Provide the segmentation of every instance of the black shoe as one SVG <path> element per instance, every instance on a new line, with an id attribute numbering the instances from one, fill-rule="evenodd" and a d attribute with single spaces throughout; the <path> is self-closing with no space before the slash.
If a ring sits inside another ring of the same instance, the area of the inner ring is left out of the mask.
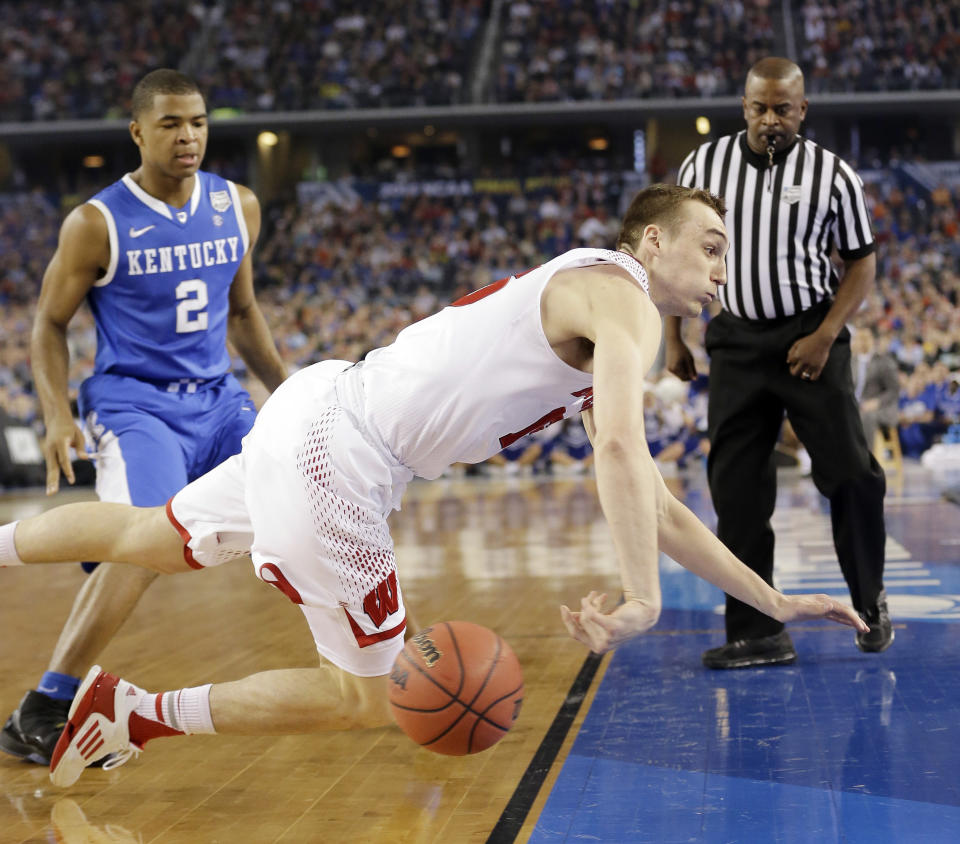
<path id="1" fill-rule="evenodd" d="M 887 649 L 892 644 L 895 634 L 889 616 L 886 600 L 885 590 L 881 590 L 876 605 L 860 615 L 870 628 L 868 633 L 856 633 L 856 644 L 861 651 L 871 653 L 878 653 Z"/>
<path id="2" fill-rule="evenodd" d="M 18 707 L 9 717 L 0 734 L 0 750 L 13 756 L 44 765 L 48 765 L 52 752 L 67 721 L 71 701 L 56 700 L 32 689 L 25 694 Z"/>
<path id="3" fill-rule="evenodd" d="M 793 664 L 796 660 L 797 655 L 787 630 L 784 630 L 777 634 L 761 638 L 740 640 L 703 652 L 702 661 L 705 666 L 712 669 L 731 669 Z"/>
<path id="4" fill-rule="evenodd" d="M 0 751 L 21 759 L 28 759 L 33 750 L 30 745 L 26 744 L 22 739 L 16 726 L 14 720 L 14 715 L 18 713 L 18 709 L 9 716 L 0 733 Z"/>

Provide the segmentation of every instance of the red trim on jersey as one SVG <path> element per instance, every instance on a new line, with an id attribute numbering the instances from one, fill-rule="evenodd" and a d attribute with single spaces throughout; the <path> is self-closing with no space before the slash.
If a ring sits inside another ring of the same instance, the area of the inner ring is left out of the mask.
<path id="1" fill-rule="evenodd" d="M 192 538 L 189 532 L 175 517 L 172 510 L 172 505 L 173 497 L 171 497 L 166 504 L 166 513 L 169 520 L 173 526 L 178 532 L 183 540 L 184 546 L 184 558 L 186 562 L 191 568 L 199 570 L 205 567 L 195 559 L 193 553 L 188 544 Z"/>
<path id="2" fill-rule="evenodd" d="M 540 267 L 538 266 L 509 277 L 503 278 L 470 293 L 462 297 L 451 303 L 451 307 L 459 307 L 471 304 L 485 298 L 503 288 L 510 280 L 519 278 Z"/>
<path id="3" fill-rule="evenodd" d="M 459 307 L 471 304 L 484 298 L 496 292 L 506 285 L 510 280 L 510 278 L 505 278 L 494 282 L 460 298 L 452 303 L 451 307 Z"/>
<path id="4" fill-rule="evenodd" d="M 376 643 L 390 639 L 403 632 L 406 626 L 406 617 L 402 620 L 400 624 L 389 630 L 383 631 L 373 634 L 366 634 L 354 619 L 346 608 L 343 609 L 347 617 L 354 635 L 360 648 L 366 647 Z"/>
<path id="5" fill-rule="evenodd" d="M 580 411 L 588 410 L 592 408 L 594 403 L 593 386 L 591 386 L 572 393 L 573 397 L 581 397 L 584 399 L 581 405 Z"/>

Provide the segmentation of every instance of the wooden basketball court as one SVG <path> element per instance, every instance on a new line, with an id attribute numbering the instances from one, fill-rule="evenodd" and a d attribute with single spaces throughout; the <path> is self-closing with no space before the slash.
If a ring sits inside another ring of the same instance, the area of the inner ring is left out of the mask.
<path id="1" fill-rule="evenodd" d="M 954 841 L 960 825 L 960 767 L 954 750 L 960 740 L 960 666 L 955 645 L 960 613 L 960 518 L 917 466 L 893 483 L 888 498 L 887 588 L 897 636 L 885 654 L 860 654 L 849 631 L 826 623 L 791 626 L 800 659 L 795 666 L 739 672 L 710 672 L 700 666 L 700 651 L 723 640 L 722 594 L 663 558 L 664 613 L 656 630 L 600 660 L 567 637 L 557 610 L 596 588 L 617 595 L 618 581 L 592 478 L 447 479 L 413 484 L 392 522 L 405 597 L 418 625 L 461 618 L 494 628 L 512 644 L 524 669 L 527 696 L 516 727 L 494 748 L 473 757 L 449 758 L 420 749 L 395 728 L 284 738 L 184 737 L 151 741 L 141 758 L 112 771 L 87 770 L 75 786 L 61 791 L 50 784 L 45 768 L 0 757 L 0 842 L 183 842 L 534 842 L 575 841 L 631 842 Z M 160 578 L 100 661 L 104 667 L 152 691 L 227 680 L 259 670 L 312 664 L 316 654 L 298 609 L 239 561 L 214 570 Z M 77 565 L 0 570 L 0 714 L 6 715 L 38 680 L 83 574 Z M 786 591 L 847 593 L 831 550 L 828 512 L 809 480 L 795 473 L 782 478 L 776 517 L 778 586 Z M 713 523 L 701 467 L 676 484 L 693 509 Z M 41 494 L 0 496 L 0 520 L 6 521 L 51 505 Z M 59 494 L 57 503 L 91 496 L 88 490 Z"/>
<path id="2" fill-rule="evenodd" d="M 448 758 L 420 749 L 395 728 L 283 738 L 188 737 L 153 741 L 140 758 L 112 771 L 90 770 L 69 790 L 50 785 L 45 768 L 0 757 L 0 842 L 94 841 L 99 830 L 109 841 L 220 842 L 486 841 L 544 738 L 588 654 L 567 636 L 558 616 L 560 603 L 576 604 L 591 588 L 618 589 L 609 543 L 597 505 L 593 480 L 445 480 L 414 484 L 392 523 L 405 598 L 419 626 L 443 619 L 467 619 L 497 630 L 514 648 L 525 671 L 525 701 L 517 726 L 494 748 L 474 757 Z M 248 564 L 239 562 L 212 570 L 159 578 L 101 660 L 103 667 L 153 691 L 232 679 L 260 670 L 313 664 L 317 655 L 300 611 L 276 590 L 259 581 Z M 84 573 L 73 565 L 7 569 L 0 573 L 5 598 L 0 623 L 0 707 L 4 717 L 39 678 Z M 53 503 L 37 494 L 0 497 L 0 521 L 26 516 Z M 94 497 L 89 490 L 58 494 L 56 503 Z"/>

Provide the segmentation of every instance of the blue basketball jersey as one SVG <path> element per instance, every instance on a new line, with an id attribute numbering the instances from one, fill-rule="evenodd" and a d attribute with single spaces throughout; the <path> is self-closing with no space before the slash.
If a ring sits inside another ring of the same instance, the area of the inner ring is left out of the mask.
<path id="1" fill-rule="evenodd" d="M 87 297 L 97 326 L 96 374 L 110 373 L 157 381 L 189 378 L 206 379 L 217 377 L 229 371 L 230 361 L 226 346 L 229 289 L 250 243 L 236 184 L 208 172 L 198 171 L 190 201 L 180 210 L 146 193 L 128 174 L 89 200 L 105 217 L 109 233 L 110 261 L 105 274 L 91 289 Z"/>

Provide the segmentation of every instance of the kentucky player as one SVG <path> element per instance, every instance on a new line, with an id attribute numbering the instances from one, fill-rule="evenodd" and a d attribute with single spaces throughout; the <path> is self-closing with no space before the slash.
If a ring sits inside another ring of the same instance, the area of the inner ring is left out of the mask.
<path id="1" fill-rule="evenodd" d="M 80 386 L 79 406 L 96 449 L 97 494 L 103 500 L 145 506 L 163 504 L 182 487 L 240 450 L 241 440 L 254 423 L 255 409 L 249 396 L 230 372 L 227 337 L 256 376 L 272 391 L 285 379 L 285 369 L 254 296 L 251 251 L 260 229 L 260 205 L 251 190 L 199 169 L 209 135 L 205 102 L 194 81 L 175 70 L 163 69 L 148 73 L 134 88 L 130 132 L 141 153 L 141 166 L 70 213 L 62 225 L 58 246 L 43 279 L 32 339 L 33 373 L 46 424 L 47 495 L 58 491 L 60 471 L 73 484 L 70 449 L 84 456 L 84 434 L 75 423 L 69 406 L 67 326 L 86 297 L 98 328 L 95 373 Z M 81 588 L 38 689 L 28 691 L 0 733 L 0 751 L 46 765 L 61 731 L 81 675 L 128 616 L 155 574 L 107 563 L 99 567 Z"/>

